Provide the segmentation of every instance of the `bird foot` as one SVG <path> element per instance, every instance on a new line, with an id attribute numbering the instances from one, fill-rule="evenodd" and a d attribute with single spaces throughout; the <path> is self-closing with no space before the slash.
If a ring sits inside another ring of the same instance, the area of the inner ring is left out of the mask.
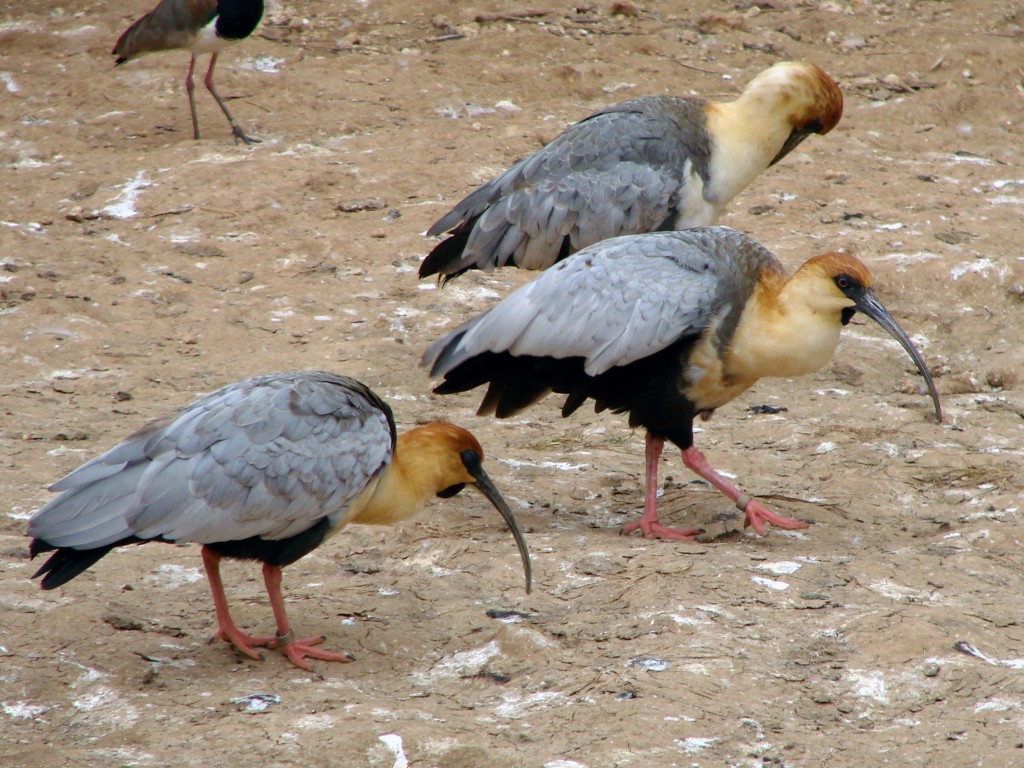
<path id="1" fill-rule="evenodd" d="M 253 648 L 268 647 L 276 641 L 277 637 L 255 637 L 242 632 L 233 626 L 226 627 L 222 626 L 208 642 L 212 644 L 218 641 L 223 641 L 231 644 L 242 654 L 256 660 L 263 660 L 264 656 Z"/>
<path id="2" fill-rule="evenodd" d="M 305 639 L 294 639 L 282 644 L 281 639 L 275 638 L 274 643 L 271 647 L 280 649 L 292 664 L 311 673 L 315 673 L 314 669 L 306 660 L 307 658 L 319 660 L 346 663 L 353 661 L 354 657 L 347 653 L 338 653 L 323 650 L 313 647 L 323 642 L 326 638 L 322 636 L 317 636 Z"/>
<path id="3" fill-rule="evenodd" d="M 651 520 L 645 517 L 641 517 L 637 520 L 627 524 L 620 529 L 620 535 L 627 535 L 638 529 L 646 539 L 662 539 L 680 541 L 694 541 L 694 537 L 705 532 L 700 528 L 678 529 L 665 526 L 655 520 Z"/>
<path id="4" fill-rule="evenodd" d="M 755 500 L 751 499 L 743 507 L 746 517 L 744 523 L 744 528 L 751 527 L 760 535 L 766 535 L 765 523 L 786 530 L 796 530 L 806 528 L 810 526 L 809 522 L 781 516 L 772 512 Z"/>
<path id="5" fill-rule="evenodd" d="M 236 140 L 236 144 L 240 140 L 247 145 L 261 143 L 261 140 L 246 135 L 239 126 L 233 126 L 232 133 Z"/>

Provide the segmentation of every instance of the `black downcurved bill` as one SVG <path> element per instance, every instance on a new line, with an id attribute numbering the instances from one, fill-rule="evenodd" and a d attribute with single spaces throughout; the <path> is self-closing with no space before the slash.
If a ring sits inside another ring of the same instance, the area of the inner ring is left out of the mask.
<path id="1" fill-rule="evenodd" d="M 938 423 L 942 421 L 942 412 L 938 394 L 936 390 L 931 376 L 921 356 L 908 337 L 877 298 L 871 290 L 867 288 L 856 300 L 856 309 L 877 322 L 897 340 L 911 356 L 924 379 L 928 388 L 934 407 Z"/>
<path id="2" fill-rule="evenodd" d="M 784 158 L 800 144 L 805 139 L 812 134 L 821 132 L 821 122 L 816 120 L 811 122 L 803 128 L 794 128 L 778 153 L 769 163 L 769 167 L 773 166 Z"/>
<path id="3" fill-rule="evenodd" d="M 475 484 L 499 512 L 503 518 L 514 536 L 523 564 L 526 582 L 526 592 L 530 593 L 532 586 L 532 567 L 529 553 L 525 539 L 509 507 L 483 468 L 478 457 L 472 453 L 472 459 L 467 461 L 464 454 L 463 462 L 467 470 L 475 479 Z"/>

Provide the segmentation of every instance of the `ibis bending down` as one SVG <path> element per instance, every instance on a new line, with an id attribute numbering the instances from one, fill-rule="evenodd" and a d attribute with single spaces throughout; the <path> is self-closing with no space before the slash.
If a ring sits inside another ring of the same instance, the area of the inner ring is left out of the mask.
<path id="1" fill-rule="evenodd" d="M 600 242 L 574 255 L 428 347 L 422 361 L 432 375 L 445 377 L 434 391 L 443 395 L 489 385 L 478 412 L 507 418 L 552 392 L 567 395 L 561 414 L 568 417 L 589 398 L 595 401 L 597 411 L 628 412 L 630 426 L 646 428 L 646 473 L 644 515 L 623 529 L 624 533 L 639 529 L 648 538 L 686 539 L 700 532 L 696 529 L 677 530 L 659 524 L 656 511 L 657 463 L 666 439 L 680 448 L 685 465 L 724 493 L 746 516 L 745 523 L 763 535 L 766 523 L 789 529 L 806 527 L 806 523 L 774 514 L 717 474 L 693 444 L 693 418 L 706 418 L 765 376 L 797 376 L 818 370 L 832 358 L 842 328 L 858 309 L 886 329 L 909 352 L 928 385 L 938 419 L 942 420 L 939 401 L 930 374 L 915 347 L 872 292 L 869 269 L 854 256 L 830 252 L 810 259 L 788 278 L 778 259 L 758 242 L 734 230 L 716 227 L 621 237 Z"/>
<path id="2" fill-rule="evenodd" d="M 190 105 L 195 139 L 201 138 L 195 102 L 193 76 L 197 55 L 209 53 L 211 58 L 204 82 L 231 125 L 233 136 L 247 144 L 259 142 L 244 133 L 215 89 L 213 82 L 214 69 L 219 52 L 250 35 L 259 23 L 263 14 L 263 0 L 162 0 L 155 8 L 134 22 L 119 38 L 112 52 L 118 66 L 144 53 L 187 48 L 192 54 L 185 83 Z"/>
<path id="3" fill-rule="evenodd" d="M 435 274 L 445 281 L 471 269 L 491 270 L 508 264 L 527 269 L 545 269 L 583 247 L 614 236 L 712 225 L 729 202 L 762 172 L 786 156 L 811 133 L 826 134 L 841 120 L 843 97 L 835 82 L 816 65 L 800 62 L 777 63 L 755 77 L 735 101 L 719 102 L 687 97 L 651 96 L 613 105 L 572 126 L 547 145 L 474 191 L 427 230 L 429 236 L 451 233 L 421 262 L 420 278 Z"/>
<path id="4" fill-rule="evenodd" d="M 254 647 L 279 648 L 298 667 L 311 670 L 306 658 L 345 662 L 351 657 L 314 648 L 325 638 L 295 639 L 281 592 L 281 570 L 321 545 L 348 523 L 389 524 L 410 517 L 433 495 L 448 498 L 472 483 L 492 502 L 512 531 L 520 551 L 529 592 L 532 573 L 526 543 L 509 508 L 482 467 L 483 450 L 471 433 L 452 424 L 434 422 L 397 435 L 391 409 L 366 386 L 353 379 L 322 372 L 296 372 L 260 376 L 229 385 L 195 402 L 170 419 L 152 423 L 51 486 L 61 494 L 36 512 L 29 522 L 30 556 L 54 552 L 33 577 L 43 576 L 41 587 L 50 590 L 71 580 L 116 547 L 150 541 L 201 543 L 203 562 L 213 595 L 219 627 L 214 639 L 226 640 L 248 657 L 260 658 Z M 276 637 L 253 637 L 241 631 L 232 620 L 218 569 L 222 557 L 262 561 L 265 582 L 277 629 Z"/>

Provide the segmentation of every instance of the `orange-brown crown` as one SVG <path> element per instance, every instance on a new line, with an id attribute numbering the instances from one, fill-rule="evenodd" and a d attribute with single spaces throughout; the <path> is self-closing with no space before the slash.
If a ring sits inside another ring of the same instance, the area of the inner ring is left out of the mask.
<path id="1" fill-rule="evenodd" d="M 817 108 L 809 111 L 803 122 L 794 122 L 798 127 L 802 127 L 814 119 L 818 119 L 822 125 L 821 134 L 826 134 L 836 126 L 841 118 L 844 106 L 842 93 L 835 81 L 825 72 L 814 64 L 799 62 L 802 69 L 802 76 L 808 87 L 815 95 L 814 101 Z"/>
<path id="2" fill-rule="evenodd" d="M 866 265 L 858 258 L 850 254 L 835 252 L 827 252 L 813 257 L 804 264 L 805 268 L 818 270 L 825 278 L 831 279 L 845 273 L 866 288 L 870 288 L 872 284 L 872 277 Z"/>
<path id="3" fill-rule="evenodd" d="M 454 453 L 458 454 L 466 450 L 472 450 L 482 461 L 484 457 L 482 446 L 472 433 L 462 427 L 446 422 L 434 422 L 424 426 L 423 430 L 427 432 L 438 444 L 445 446 Z"/>
<path id="4" fill-rule="evenodd" d="M 827 134 L 839 122 L 843 111 L 843 96 L 838 86 L 830 76 L 816 65 L 806 62 L 780 62 L 763 71 L 748 84 L 746 91 L 763 88 L 776 88 L 780 95 L 794 107 L 789 117 L 790 122 L 796 129 L 803 129 L 815 120 L 821 124 L 820 134 Z"/>
<path id="5" fill-rule="evenodd" d="M 434 422 L 400 433 L 395 453 L 401 463 L 414 472 L 426 472 L 425 468 L 429 466 L 436 467 L 440 473 L 437 477 L 442 487 L 461 482 L 474 482 L 474 478 L 468 473 L 460 455 L 465 451 L 473 451 L 482 462 L 484 456 L 482 447 L 475 437 L 467 430 L 446 422 Z"/>

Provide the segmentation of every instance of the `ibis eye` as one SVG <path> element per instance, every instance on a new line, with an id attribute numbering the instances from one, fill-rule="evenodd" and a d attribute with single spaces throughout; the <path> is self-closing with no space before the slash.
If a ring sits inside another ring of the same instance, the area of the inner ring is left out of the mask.
<path id="1" fill-rule="evenodd" d="M 460 453 L 460 458 L 464 466 L 471 475 L 476 476 L 480 470 L 481 464 L 481 458 L 474 450 L 465 450 Z"/>

